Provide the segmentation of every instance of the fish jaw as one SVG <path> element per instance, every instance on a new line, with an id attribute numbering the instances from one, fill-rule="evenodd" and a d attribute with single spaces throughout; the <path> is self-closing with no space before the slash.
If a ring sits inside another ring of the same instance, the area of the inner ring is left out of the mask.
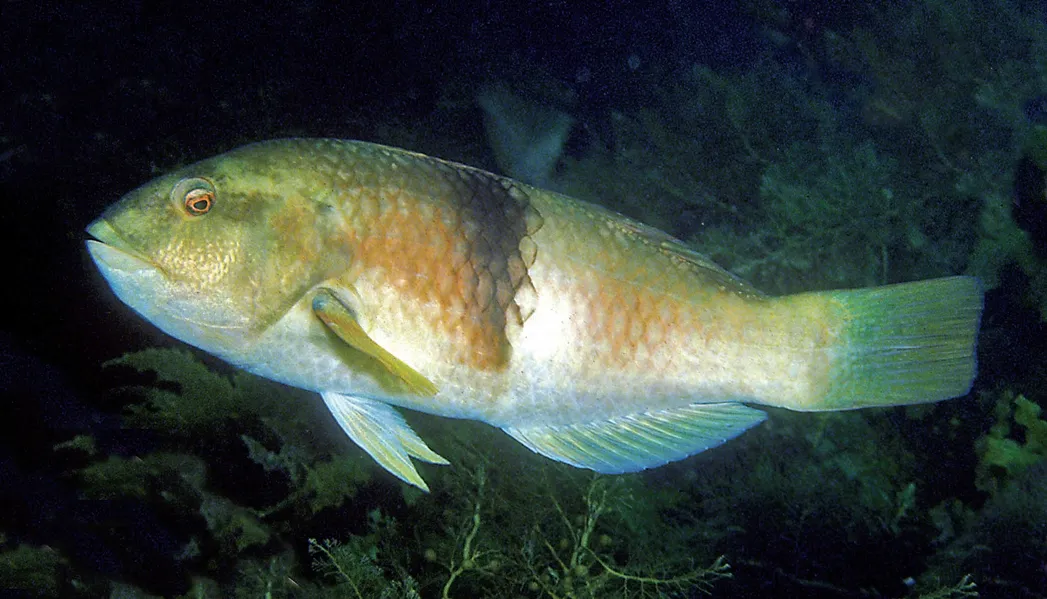
<path id="1" fill-rule="evenodd" d="M 90 223 L 85 231 L 95 239 L 87 240 L 86 245 L 89 254 L 103 276 L 119 299 L 133 308 L 147 318 L 151 319 L 153 310 L 146 309 L 144 297 L 153 294 L 154 290 L 163 285 L 164 274 L 156 265 L 134 253 L 112 225 L 102 217 Z"/>
<path id="2" fill-rule="evenodd" d="M 163 269 L 134 250 L 111 224 L 103 216 L 89 224 L 85 231 L 96 239 L 87 239 L 86 248 L 93 261 L 117 298 L 167 334 L 204 350 L 235 361 L 235 355 L 244 345 L 250 330 L 249 323 L 240 315 L 219 304 L 201 305 L 200 299 L 171 281 Z"/>
<path id="3" fill-rule="evenodd" d="M 146 259 L 137 255 L 110 222 L 103 217 L 95 220 L 88 225 L 85 230 L 93 239 L 87 242 L 88 250 L 97 265 L 100 259 L 117 271 L 135 272 L 147 268 L 159 270 L 156 266 Z"/>

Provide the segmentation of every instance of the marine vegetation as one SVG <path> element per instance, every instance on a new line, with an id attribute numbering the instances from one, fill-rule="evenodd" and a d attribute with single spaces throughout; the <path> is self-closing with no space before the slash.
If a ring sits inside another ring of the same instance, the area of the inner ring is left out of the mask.
<path id="1" fill-rule="evenodd" d="M 1006 390 L 998 394 L 993 412 L 995 422 L 987 434 L 980 438 L 976 447 L 979 459 L 975 482 L 980 489 L 992 493 L 999 491 L 1028 468 L 1047 460 L 1047 422 L 1041 416 L 1042 407 L 1022 396 Z"/>
<path id="2" fill-rule="evenodd" d="M 787 418 L 731 451 L 699 456 L 694 463 L 642 475 L 601 476 L 542 459 L 485 426 L 424 417 L 413 419 L 445 456 L 454 456 L 457 468 L 427 468 L 434 490 L 427 495 L 377 470 L 364 453 L 344 439 L 313 396 L 237 371 L 225 373 L 178 349 L 152 349 L 123 356 L 107 364 L 111 405 L 121 406 L 128 433 L 148 431 L 149 440 L 131 457 L 100 454 L 91 438 L 82 436 L 55 448 L 62 456 L 78 456 L 68 475 L 76 477 L 84 500 L 138 503 L 158 513 L 160 530 L 180 531 L 170 567 L 191 574 L 173 583 L 184 597 L 655 597 L 742 593 L 778 569 L 784 585 L 798 589 L 859 587 L 881 578 L 884 568 L 915 574 L 901 550 L 927 522 L 919 504 L 920 481 L 911 455 L 887 419 L 825 414 L 810 428 L 806 418 Z M 2 555 L 25 582 L 40 590 L 67 588 L 65 559 L 53 551 L 24 547 Z M 882 547 L 880 570 L 855 580 L 847 565 L 870 546 Z M 933 597 L 974 596 L 971 581 L 958 572 Z M 79 573 L 74 581 L 83 590 L 106 588 L 107 581 Z M 106 534 L 104 522 L 86 526 L 94 534 Z"/>
<path id="3" fill-rule="evenodd" d="M 692 549 L 685 533 L 675 540 L 647 536 L 660 511 L 675 501 L 671 496 L 651 502 L 638 478 L 607 478 L 548 463 L 475 425 L 467 438 L 441 435 L 447 453 L 460 459 L 461 469 L 433 469 L 439 487 L 430 496 L 375 475 L 364 454 L 342 440 L 313 398 L 238 371 L 227 376 L 210 369 L 184 350 L 154 349 L 126 355 L 111 362 L 113 400 L 121 404 L 128 429 L 151 431 L 153 451 L 132 457 L 98 455 L 84 436 L 55 450 L 82 454 L 86 462 L 69 474 L 77 477 L 84 499 L 147 503 L 163 513 L 164 525 L 190 532 L 173 559 L 199 574 L 182 582 L 185 596 L 306 597 L 506 596 L 510 593 L 552 597 L 656 597 L 671 591 L 709 593 L 718 580 L 731 578 L 730 566 L 723 557 Z M 55 553 L 21 577 L 36 589 L 59 588 L 51 572 L 63 559 Z M 34 549 L 24 548 L 4 555 L 11 564 L 23 563 Z M 431 420 L 424 428 L 443 428 L 446 424 Z M 498 450 L 478 449 L 490 441 Z M 101 582 L 84 580 L 85 588 Z"/>
<path id="4" fill-rule="evenodd" d="M 681 55 L 642 55 L 642 66 L 585 88 L 585 64 L 576 78 L 534 66 L 508 43 L 484 53 L 458 53 L 453 76 L 381 101 L 352 107 L 339 87 L 334 110 L 298 110 L 312 91 L 282 77 L 222 93 L 199 93 L 197 74 L 162 82 L 146 75 L 96 87 L 107 76 L 80 60 L 106 110 L 144 124 L 123 132 L 99 113 L 73 120 L 54 107 L 82 105 L 82 95 L 45 90 L 3 92 L 16 121 L 46 123 L 54 133 L 40 139 L 19 128 L 1 135 L 0 177 L 23 197 L 49 197 L 56 203 L 10 202 L 9 211 L 31 206 L 64 224 L 40 238 L 82 244 L 80 229 L 123 187 L 257 139 L 324 135 L 371 140 L 498 170 L 499 158 L 486 138 L 475 92 L 491 79 L 515 92 L 554 81 L 566 92 L 538 171 L 552 188 L 615 210 L 672 234 L 762 290 L 775 295 L 961 275 L 979 279 L 986 298 L 977 354 L 979 377 L 969 395 L 939 404 L 820 414 L 768 408 L 766 422 L 730 443 L 647 472 L 603 476 L 541 458 L 490 426 L 407 411 L 402 420 L 454 467 L 416 464 L 430 492 L 403 483 L 348 440 L 319 397 L 245 373 L 138 326 L 100 335 L 102 324 L 133 320 L 115 315 L 112 298 L 15 294 L 24 305 L 53 301 L 56 313 L 10 326 L 51 332 L 38 343 L 70 355 L 80 341 L 87 355 L 81 401 L 92 406 L 79 429 L 32 430 L 16 459 L 0 461 L 0 588 L 28 597 L 420 597 L 427 598 L 728 597 L 1041 598 L 1047 596 L 1046 362 L 1047 264 L 1039 235 L 1015 205 L 1015 175 L 1024 157 L 1043 159 L 1042 130 L 1047 113 L 1047 27 L 1041 2 L 1027 1 L 922 0 L 903 3 L 820 3 L 821 13 L 803 3 L 754 0 L 742 3 L 752 21 L 754 57 L 725 66 Z M 5 434 L 30 422 L 22 397 L 2 414 Z M 50 153 L 63 157 L 45 171 L 62 185 L 23 176 L 27 165 L 42 164 Z M 592 88 L 637 90 L 628 98 L 585 104 Z M 184 209 L 207 209 L 208 187 L 183 189 Z M 64 253 L 55 272 L 84 276 L 86 261 Z M 71 304 L 95 311 L 94 327 L 76 331 Z M 697 39 L 681 22 L 671 33 L 686 46 Z M 11 259 L 8 267 L 48 272 L 33 260 Z M 330 322 L 351 325 L 337 305 L 326 305 Z M 47 390 L 37 392 L 41 413 L 52 411 Z M 199 114 L 205 126 L 186 126 L 185 114 Z M 185 36 L 167 57 L 186 55 Z M 70 19 L 64 31 L 91 30 Z M 41 241 L 11 255 L 30 256 Z M 498 71 L 498 60 L 524 66 Z"/>

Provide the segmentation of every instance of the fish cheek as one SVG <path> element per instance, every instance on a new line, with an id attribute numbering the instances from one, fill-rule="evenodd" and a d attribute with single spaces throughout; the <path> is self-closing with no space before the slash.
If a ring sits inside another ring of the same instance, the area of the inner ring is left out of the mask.
<path id="1" fill-rule="evenodd" d="M 235 243 L 229 243 L 221 240 L 198 244 L 174 239 L 172 243 L 159 250 L 156 262 L 174 280 L 196 293 L 211 293 L 220 287 L 227 278 L 239 252 Z"/>
<path id="2" fill-rule="evenodd" d="M 233 300 L 240 293 L 236 288 L 247 252 L 243 242 L 242 230 L 234 224 L 222 229 L 211 223 L 187 223 L 177 235 L 171 236 L 167 243 L 158 249 L 155 255 L 155 261 L 168 277 L 183 293 L 213 300 Z"/>

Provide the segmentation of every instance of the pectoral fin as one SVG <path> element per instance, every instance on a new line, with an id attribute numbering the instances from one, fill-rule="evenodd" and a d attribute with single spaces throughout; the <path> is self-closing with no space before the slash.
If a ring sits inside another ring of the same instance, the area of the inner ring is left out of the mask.
<path id="1" fill-rule="evenodd" d="M 402 480 L 427 492 L 428 487 L 415 468 L 410 458 L 414 457 L 430 463 L 446 465 L 447 461 L 429 448 L 392 406 L 371 399 L 349 396 L 331 392 L 321 393 L 324 401 L 345 433 L 387 470 Z"/>
<path id="2" fill-rule="evenodd" d="M 558 461 L 604 473 L 617 473 L 638 471 L 678 460 L 721 444 L 767 418 L 764 412 L 735 403 L 715 404 L 694 404 L 681 408 L 626 415 L 602 421 L 558 426 L 509 427 L 503 430 L 534 451 Z"/>
<path id="3" fill-rule="evenodd" d="M 314 312 L 327 327 L 344 342 L 359 351 L 375 359 L 396 376 L 403 381 L 410 391 L 419 395 L 430 396 L 436 393 L 437 387 L 425 377 L 397 358 L 375 342 L 364 332 L 352 312 L 327 289 L 319 291 L 313 299 L 312 306 Z"/>

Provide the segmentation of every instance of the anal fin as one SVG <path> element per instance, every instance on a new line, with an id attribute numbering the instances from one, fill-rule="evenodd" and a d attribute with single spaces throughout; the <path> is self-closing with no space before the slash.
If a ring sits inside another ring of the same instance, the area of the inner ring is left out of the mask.
<path id="1" fill-rule="evenodd" d="M 410 427 L 394 407 L 368 398 L 356 397 L 325 391 L 321 396 L 343 430 L 352 440 L 369 454 L 384 468 L 405 482 L 428 492 L 428 487 L 415 468 L 410 458 L 413 457 L 431 463 L 445 465 L 447 461 L 429 448 L 425 443 Z"/>
<path id="2" fill-rule="evenodd" d="M 535 452 L 565 463 L 603 473 L 618 473 L 638 471 L 681 459 L 721 444 L 763 421 L 767 417 L 764 412 L 736 403 L 694 404 L 684 407 L 619 416 L 606 420 L 580 424 L 523 427 L 505 427 L 504 431 Z"/>

